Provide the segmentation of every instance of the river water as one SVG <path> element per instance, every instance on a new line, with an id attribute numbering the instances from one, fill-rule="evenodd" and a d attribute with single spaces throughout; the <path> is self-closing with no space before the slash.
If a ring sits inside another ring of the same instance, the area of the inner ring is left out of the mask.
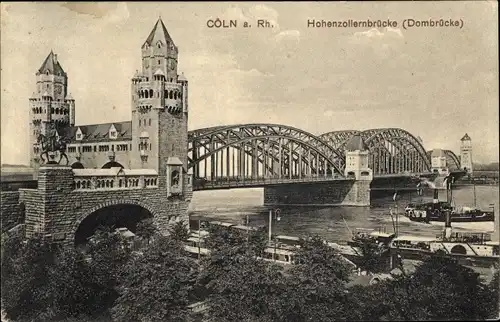
<path id="1" fill-rule="evenodd" d="M 349 230 L 357 228 L 384 229 L 388 232 L 393 232 L 393 223 L 388 208 L 399 209 L 398 224 L 400 235 L 409 234 L 413 235 L 434 237 L 442 232 L 445 223 L 435 222 L 429 224 L 412 222 L 402 215 L 405 206 L 411 201 L 416 202 L 432 200 L 432 193 L 423 197 L 407 194 L 399 197 L 395 202 L 391 196 L 382 199 L 372 200 L 372 207 L 295 207 L 291 208 L 281 207 L 281 221 L 273 223 L 273 231 L 277 234 L 295 236 L 318 235 L 329 241 L 348 240 L 351 236 Z M 269 207 L 263 206 L 263 189 L 236 189 L 232 190 L 206 191 L 195 192 L 191 205 L 191 219 L 195 221 L 199 218 L 227 222 L 237 224 L 245 224 L 248 214 L 249 226 L 268 226 Z M 496 222 L 464 223 L 452 223 L 454 231 L 479 232 L 490 232 L 493 240 L 498 240 L 499 210 L 499 186 L 476 186 L 476 204 L 480 209 L 488 210 L 490 204 L 494 204 Z M 470 206 L 474 204 L 474 186 L 461 186 L 453 188 L 453 203 L 457 206 Z M 446 200 L 446 191 L 440 191 L 440 200 Z"/>

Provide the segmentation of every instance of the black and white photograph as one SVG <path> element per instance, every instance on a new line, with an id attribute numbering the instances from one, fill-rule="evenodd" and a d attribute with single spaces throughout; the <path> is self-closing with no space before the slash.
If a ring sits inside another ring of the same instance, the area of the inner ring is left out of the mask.
<path id="1" fill-rule="evenodd" d="M 498 1 L 462 1 L 132 2 L 38 2 L 0 2 L 1 148 L 1 322 L 296 322 L 367 321 L 491 321 L 500 319 L 499 62 Z"/>

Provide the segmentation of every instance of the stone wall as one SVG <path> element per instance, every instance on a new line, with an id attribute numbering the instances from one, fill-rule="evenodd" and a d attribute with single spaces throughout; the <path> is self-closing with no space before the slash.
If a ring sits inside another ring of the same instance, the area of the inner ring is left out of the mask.
<path id="1" fill-rule="evenodd" d="M 337 181 L 317 183 L 301 183 L 285 184 L 273 186 L 268 186 L 264 187 L 264 206 L 271 206 L 284 205 L 293 206 L 295 205 L 300 206 L 306 205 L 313 206 L 370 206 L 370 181 L 366 180 L 361 181 L 345 180 Z"/>
<path id="2" fill-rule="evenodd" d="M 137 205 L 146 209 L 153 215 L 153 219 L 160 230 L 164 232 L 175 222 L 181 220 L 188 222 L 188 207 L 192 194 L 191 185 L 184 181 L 184 196 L 167 198 L 167 192 L 165 188 L 129 189 L 113 189 L 89 191 L 78 191 L 73 189 L 73 172 L 71 168 L 57 166 L 41 168 L 39 178 L 38 189 L 20 189 L 19 200 L 24 202 L 26 211 L 26 236 L 30 237 L 37 231 L 42 231 L 46 237 L 69 245 L 74 243 L 74 236 L 81 222 L 90 214 L 102 208 L 113 205 Z"/>
<path id="3" fill-rule="evenodd" d="M 1 194 L 1 232 L 3 233 L 14 227 L 22 222 L 22 217 L 20 209 L 19 200 L 19 191 L 2 191 Z"/>

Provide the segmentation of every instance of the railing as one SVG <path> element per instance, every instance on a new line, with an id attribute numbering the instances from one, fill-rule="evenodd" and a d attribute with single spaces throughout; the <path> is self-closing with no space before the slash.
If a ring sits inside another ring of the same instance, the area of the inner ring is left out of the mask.
<path id="1" fill-rule="evenodd" d="M 282 176 L 281 178 L 277 176 L 267 177 L 220 177 L 212 179 L 196 178 L 192 181 L 195 188 L 204 189 L 230 187 L 255 186 L 290 183 L 305 182 L 303 183 L 312 182 L 316 182 L 340 180 L 351 180 L 355 178 L 344 177 L 339 175 L 318 175 L 316 176 Z"/>
<path id="2" fill-rule="evenodd" d="M 128 190 L 133 189 L 156 188 L 158 187 L 158 176 L 154 170 L 142 169 L 135 170 L 117 169 L 111 168 L 113 169 L 82 169 L 74 170 L 74 190 Z"/>
<path id="3" fill-rule="evenodd" d="M 404 176 L 405 177 L 409 177 L 419 175 L 428 175 L 432 173 L 430 172 L 422 172 L 414 173 L 406 172 L 402 172 L 400 173 L 374 173 L 373 176 L 376 177 L 400 177 Z"/>

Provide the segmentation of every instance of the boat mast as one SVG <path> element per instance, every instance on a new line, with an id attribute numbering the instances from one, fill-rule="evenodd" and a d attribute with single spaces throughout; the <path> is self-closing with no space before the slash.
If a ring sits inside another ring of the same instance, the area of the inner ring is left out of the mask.
<path id="1" fill-rule="evenodd" d="M 473 183 L 473 190 L 474 204 L 474 208 L 476 208 L 476 186 L 474 180 Z"/>
<path id="2" fill-rule="evenodd" d="M 448 180 L 451 180 L 449 184 L 450 196 L 450 206 L 453 202 L 452 186 L 453 184 L 453 177 L 452 177 Z"/>

